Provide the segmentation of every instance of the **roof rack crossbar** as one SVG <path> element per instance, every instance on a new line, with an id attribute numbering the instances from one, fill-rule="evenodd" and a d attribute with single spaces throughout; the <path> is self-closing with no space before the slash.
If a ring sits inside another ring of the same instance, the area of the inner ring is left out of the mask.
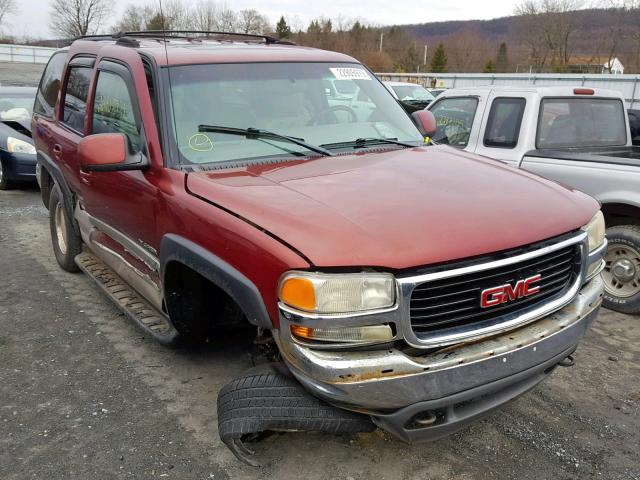
<path id="1" fill-rule="evenodd" d="M 145 31 L 128 31 L 109 34 L 89 35 L 78 37 L 75 39 L 92 40 L 119 39 L 125 37 L 132 37 L 155 38 L 161 39 L 166 38 L 179 38 L 183 39 L 204 38 L 211 36 L 228 36 L 252 38 L 260 39 L 264 40 L 266 44 L 276 44 L 295 45 L 293 42 L 281 39 L 268 35 L 264 35 L 235 32 L 214 31 L 200 30 L 147 30 Z M 200 35 L 200 37 L 193 37 L 190 35 Z"/>

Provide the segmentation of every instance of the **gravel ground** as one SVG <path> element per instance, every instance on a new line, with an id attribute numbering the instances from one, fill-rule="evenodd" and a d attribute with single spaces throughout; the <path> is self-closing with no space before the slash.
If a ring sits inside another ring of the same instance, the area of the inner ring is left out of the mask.
<path id="1" fill-rule="evenodd" d="M 192 479 L 256 478 L 359 479 L 640 479 L 640 318 L 603 311 L 576 353 L 576 367 L 557 370 L 549 380 L 492 416 L 453 436 L 432 444 L 408 446 L 380 431 L 351 437 L 300 433 L 277 433 L 253 445 L 265 467 L 254 469 L 239 464 L 220 442 L 216 433 L 216 392 L 237 373 L 248 367 L 248 337 L 226 338 L 199 350 L 167 350 L 142 335 L 100 292 L 84 274 L 69 274 L 58 268 L 50 249 L 47 214 L 36 190 L 0 192 L 0 427 L 0 479 L 7 480 L 34 478 L 61 479 L 161 478 Z"/>

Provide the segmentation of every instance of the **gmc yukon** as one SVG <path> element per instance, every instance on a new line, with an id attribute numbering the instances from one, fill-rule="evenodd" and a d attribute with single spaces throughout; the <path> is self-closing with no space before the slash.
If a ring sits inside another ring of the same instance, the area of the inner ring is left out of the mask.
<path id="1" fill-rule="evenodd" d="M 214 33 L 131 33 L 80 39 L 52 56 L 41 80 L 32 121 L 44 202 L 49 208 L 53 252 L 63 270 L 87 272 L 140 328 L 167 346 L 206 339 L 222 342 L 231 328 L 253 327 L 261 358 L 269 360 L 224 386 L 217 402 L 219 436 L 242 461 L 257 464 L 242 439 L 265 430 L 371 431 L 376 425 L 409 442 L 429 440 L 449 434 L 535 386 L 560 365 L 571 366 L 573 352 L 599 310 L 603 286 L 599 276 L 606 247 L 603 218 L 597 202 L 586 195 L 498 162 L 427 142 L 436 120 L 424 111 L 409 117 L 389 92 L 366 67 L 346 55 L 285 44 L 273 38 Z M 336 80 L 353 83 L 370 113 L 367 118 L 332 103 L 325 85 Z"/>

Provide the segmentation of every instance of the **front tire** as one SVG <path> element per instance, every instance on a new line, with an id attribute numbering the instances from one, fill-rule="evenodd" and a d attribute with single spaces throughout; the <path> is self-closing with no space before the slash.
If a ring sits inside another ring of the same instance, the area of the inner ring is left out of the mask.
<path id="1" fill-rule="evenodd" d="M 635 314 L 640 313 L 640 226 L 634 225 L 625 225 L 607 228 L 608 249 L 605 258 L 606 266 L 602 273 L 605 288 L 603 305 L 607 308 L 624 313 Z"/>
<path id="2" fill-rule="evenodd" d="M 49 220 L 53 252 L 59 265 L 65 270 L 69 272 L 78 272 L 79 269 L 75 262 L 75 257 L 82 251 L 81 238 L 76 232 L 72 223 L 73 219 L 68 216 L 64 203 L 62 194 L 57 184 L 52 190 L 49 203 Z"/>
<path id="3" fill-rule="evenodd" d="M 8 190 L 12 188 L 13 187 L 13 183 L 8 179 L 2 163 L 2 161 L 0 161 L 0 190 Z"/>

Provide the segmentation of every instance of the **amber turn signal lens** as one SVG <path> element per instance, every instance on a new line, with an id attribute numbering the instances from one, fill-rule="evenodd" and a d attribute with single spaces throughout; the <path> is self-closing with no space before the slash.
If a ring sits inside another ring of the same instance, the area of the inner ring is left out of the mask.
<path id="1" fill-rule="evenodd" d="M 285 280 L 281 287 L 280 294 L 281 301 L 290 306 L 301 310 L 312 311 L 316 308 L 316 303 L 314 287 L 312 281 L 306 278 L 292 277 Z"/>
<path id="2" fill-rule="evenodd" d="M 335 343 L 378 343 L 391 341 L 393 338 L 393 331 L 389 325 L 376 325 L 356 327 L 327 327 L 321 328 L 301 326 L 293 323 L 290 328 L 292 334 L 299 339 Z"/>

